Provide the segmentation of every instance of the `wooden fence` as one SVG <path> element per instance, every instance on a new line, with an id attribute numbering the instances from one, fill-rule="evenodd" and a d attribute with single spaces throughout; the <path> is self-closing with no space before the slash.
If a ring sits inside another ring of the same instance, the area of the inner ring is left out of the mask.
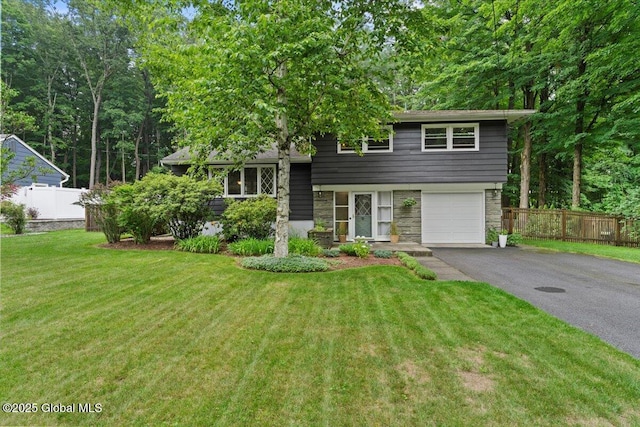
<path id="1" fill-rule="evenodd" d="M 502 208 L 502 229 L 512 233 L 519 233 L 524 237 L 533 239 L 556 240 L 575 242 L 583 242 L 621 246 L 640 246 L 640 222 L 612 215 L 564 210 Z"/>

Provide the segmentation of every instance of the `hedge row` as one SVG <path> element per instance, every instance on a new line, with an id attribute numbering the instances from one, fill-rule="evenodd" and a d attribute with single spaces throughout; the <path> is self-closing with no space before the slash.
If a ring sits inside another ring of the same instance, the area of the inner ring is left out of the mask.
<path id="1" fill-rule="evenodd" d="M 397 252 L 397 255 L 402 264 L 413 271 L 417 276 L 425 280 L 437 280 L 437 275 L 431 270 L 427 268 L 422 265 L 413 257 L 404 252 Z"/>

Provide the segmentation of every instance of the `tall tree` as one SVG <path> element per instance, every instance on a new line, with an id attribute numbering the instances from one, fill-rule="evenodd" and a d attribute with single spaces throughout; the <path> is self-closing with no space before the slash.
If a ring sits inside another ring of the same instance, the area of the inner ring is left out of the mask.
<path id="1" fill-rule="evenodd" d="M 273 145 L 278 149 L 277 207 L 275 256 L 284 258 L 288 253 L 290 150 L 293 145 L 301 152 L 312 153 L 314 149 L 310 142 L 316 134 L 334 133 L 341 141 L 355 145 L 366 135 L 382 136 L 381 125 L 391 119 L 389 102 L 374 82 L 375 75 L 383 68 L 376 66 L 384 45 L 392 42 L 389 34 L 399 35 L 403 23 L 401 16 L 407 9 L 402 2 L 392 0 L 381 2 L 357 1 L 347 2 L 284 0 L 272 2 L 255 0 L 232 3 L 222 1 L 198 3 L 195 17 L 190 22 L 175 16 L 169 28 L 167 19 L 160 19 L 158 10 L 144 10 L 149 33 L 155 35 L 146 46 L 144 55 L 158 80 L 161 95 L 167 98 L 167 115 L 188 132 L 186 142 L 193 152 L 206 157 L 212 149 L 229 159 L 241 163 Z M 169 9 L 179 10 L 180 3 L 166 1 L 148 6 L 155 9 L 161 4 Z"/>
<path id="2" fill-rule="evenodd" d="M 83 76 L 90 91 L 93 105 L 93 110 L 91 132 L 91 149 L 89 187 L 92 188 L 96 182 L 99 135 L 99 121 L 100 113 L 104 99 L 104 92 L 107 81 L 120 71 L 126 70 L 129 61 L 128 56 L 131 46 L 126 27 L 122 25 L 110 8 L 82 1 L 71 0 L 68 5 L 70 22 L 74 25 L 70 27 L 70 40 L 82 69 Z"/>

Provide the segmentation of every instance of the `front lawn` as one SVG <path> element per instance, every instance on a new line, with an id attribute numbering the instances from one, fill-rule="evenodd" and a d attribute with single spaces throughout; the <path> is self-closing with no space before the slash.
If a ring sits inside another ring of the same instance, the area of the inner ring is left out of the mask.
<path id="1" fill-rule="evenodd" d="M 525 239 L 522 243 L 526 245 L 533 246 L 550 250 L 564 252 L 576 253 L 592 255 L 633 262 L 640 263 L 640 248 L 622 247 L 584 243 L 565 242 L 554 240 L 543 240 Z"/>
<path id="2" fill-rule="evenodd" d="M 171 251 L 112 250 L 95 247 L 104 240 L 102 234 L 70 231 L 8 238 L 1 240 L 0 396 L 2 403 L 36 403 L 37 414 L 0 413 L 0 425 L 330 425 L 424 426 L 429 425 L 535 426 L 577 425 L 640 425 L 640 365 L 639 361 L 489 285 L 465 282 L 425 282 L 403 267 L 379 266 L 322 273 L 280 274 L 240 269 L 233 258 Z M 74 412 L 43 413 L 44 404 L 73 405 Z M 78 404 L 100 404 L 101 412 L 80 413 Z"/>

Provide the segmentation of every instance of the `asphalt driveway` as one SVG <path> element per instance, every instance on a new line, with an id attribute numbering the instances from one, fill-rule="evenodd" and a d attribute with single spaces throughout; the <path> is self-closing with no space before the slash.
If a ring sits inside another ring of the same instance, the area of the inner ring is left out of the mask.
<path id="1" fill-rule="evenodd" d="M 433 255 L 476 280 L 490 283 L 573 325 L 596 335 L 616 347 L 640 359 L 640 264 L 612 260 L 584 255 L 550 252 L 533 248 L 479 248 L 475 249 L 459 248 L 433 248 Z"/>

